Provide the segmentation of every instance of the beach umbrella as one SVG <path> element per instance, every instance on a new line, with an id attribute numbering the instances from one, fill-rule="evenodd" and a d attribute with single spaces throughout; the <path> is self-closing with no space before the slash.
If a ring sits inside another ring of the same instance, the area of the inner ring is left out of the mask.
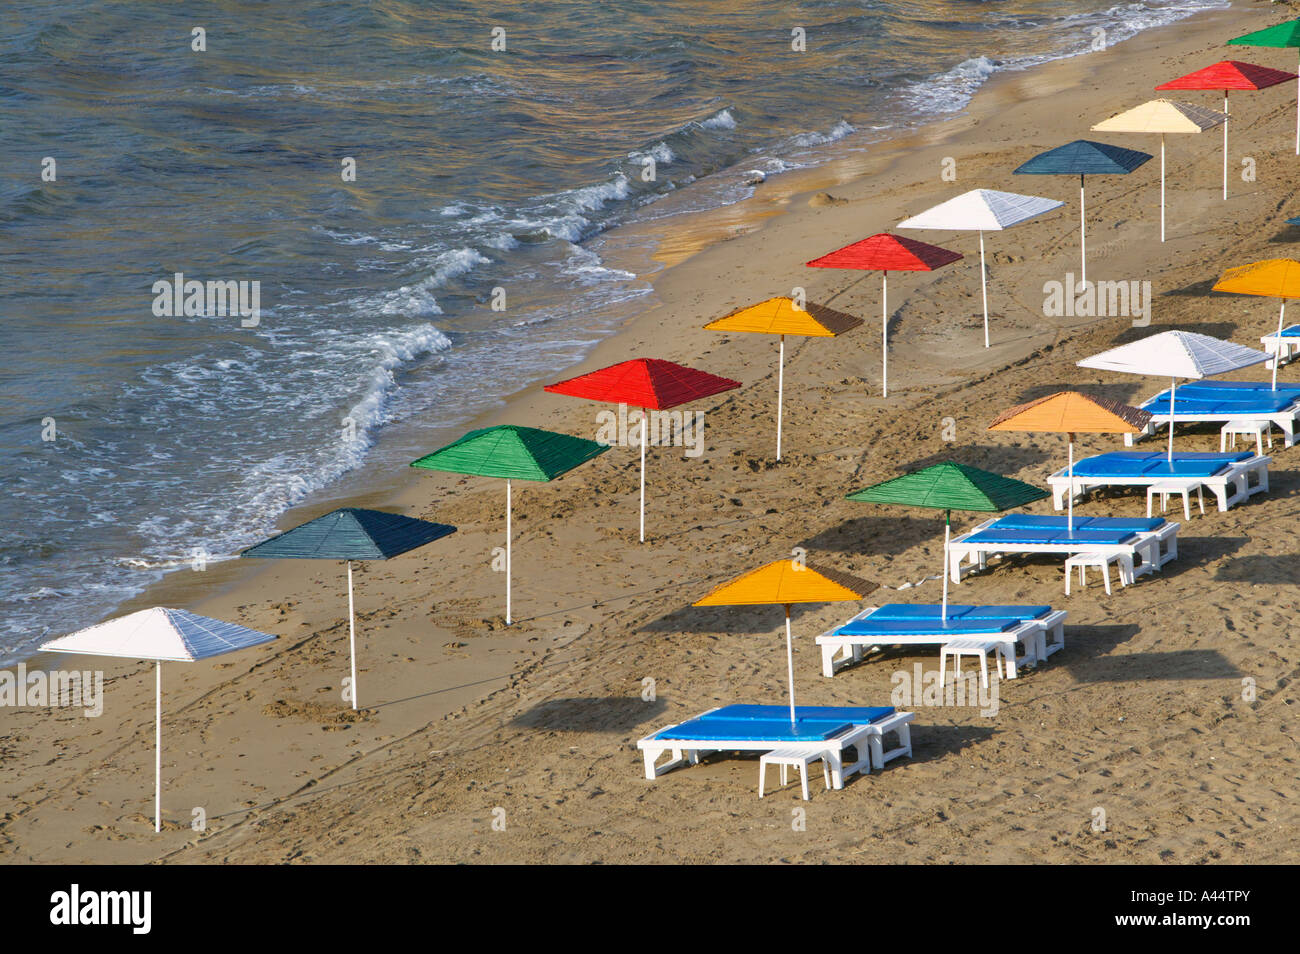
<path id="1" fill-rule="evenodd" d="M 1290 259 L 1270 259 L 1227 270 L 1213 287 L 1214 291 L 1279 298 L 1281 302 L 1277 332 L 1279 353 L 1272 362 L 1272 387 L 1276 390 L 1286 299 L 1291 298 L 1300 298 L 1300 262 Z"/>
<path id="2" fill-rule="evenodd" d="M 1014 170 L 1012 174 L 1078 175 L 1080 186 L 1080 219 L 1081 281 L 1086 283 L 1086 244 L 1085 175 L 1127 175 L 1152 158 L 1151 154 L 1088 140 L 1077 140 L 1038 154 Z"/>
<path id="3" fill-rule="evenodd" d="M 1176 133 L 1199 133 L 1227 121 L 1226 114 L 1192 104 L 1156 99 L 1118 114 L 1091 127 L 1093 131 L 1159 134 L 1161 138 L 1161 185 L 1160 189 L 1161 215 L 1161 241 L 1165 242 L 1165 135 Z"/>
<path id="4" fill-rule="evenodd" d="M 1046 198 L 982 189 L 975 189 L 946 201 L 900 223 L 898 228 L 946 230 L 974 230 L 979 232 L 981 289 L 983 302 L 984 333 L 985 347 L 989 347 L 988 313 L 984 240 L 984 232 L 1005 229 L 1062 206 L 1063 202 Z"/>
<path id="5" fill-rule="evenodd" d="M 659 359 L 633 359 L 543 387 L 546 392 L 641 408 L 640 449 L 640 540 L 644 543 L 645 515 L 645 466 L 648 430 L 648 410 L 661 411 L 740 387 L 740 382 Z"/>
<path id="6" fill-rule="evenodd" d="M 781 460 L 784 346 L 785 336 L 832 337 L 861 325 L 863 319 L 810 302 L 804 307 L 799 307 L 792 298 L 775 297 L 756 304 L 738 309 L 705 325 L 705 330 L 774 334 L 779 336 L 778 381 L 778 398 L 776 428 L 776 460 Z"/>
<path id="7" fill-rule="evenodd" d="M 512 480 L 549 482 L 608 450 L 608 445 L 551 431 L 514 425 L 499 425 L 469 432 L 451 444 L 411 462 L 410 466 L 421 469 L 506 479 L 506 551 L 505 558 L 506 596 L 506 624 L 512 623 L 511 565 L 512 557 Z"/>
<path id="8" fill-rule="evenodd" d="M 882 396 L 887 396 L 887 340 L 889 312 L 887 301 L 887 279 L 889 271 L 931 271 L 962 258 L 961 254 L 929 244 L 887 233 L 879 233 L 805 263 L 808 267 L 816 267 L 863 270 L 880 270 L 882 274 Z"/>
<path id="9" fill-rule="evenodd" d="M 758 568 L 716 588 L 692 605 L 697 606 L 780 605 L 784 606 L 791 721 L 795 722 L 795 701 L 792 638 L 790 616 L 792 604 L 859 601 L 879 586 L 849 574 L 793 559 L 782 559 Z"/>
<path id="10" fill-rule="evenodd" d="M 1200 379 L 1252 366 L 1271 359 L 1267 353 L 1198 333 L 1170 330 L 1106 351 L 1077 362 L 1080 367 L 1171 378 L 1168 460 L 1172 462 L 1175 402 L 1177 378 Z"/>
<path id="11" fill-rule="evenodd" d="M 387 512 L 355 508 L 341 508 L 272 537 L 242 551 L 240 557 L 266 559 L 322 559 L 343 561 L 347 564 L 351 700 L 354 711 L 359 708 L 356 663 L 354 597 L 352 566 L 353 561 L 386 560 L 456 532 L 455 527 Z"/>
<path id="12" fill-rule="evenodd" d="M 1170 90 L 1223 90 L 1225 117 L 1228 112 L 1230 90 L 1262 90 L 1297 78 L 1297 74 L 1238 61 L 1226 60 L 1154 87 L 1157 91 Z M 1223 198 L 1227 200 L 1228 168 L 1228 121 L 1226 117 L 1223 123 Z"/>
<path id="13" fill-rule="evenodd" d="M 1073 483 L 1073 445 L 1076 433 L 1132 434 L 1141 433 L 1153 416 L 1148 412 L 1108 398 L 1096 398 L 1074 391 L 1061 391 L 1011 408 L 997 417 L 987 429 L 993 431 L 1040 432 L 1065 433 L 1069 442 L 1067 478 Z M 1068 495 L 1067 534 L 1073 532 L 1073 492 Z"/>
<path id="14" fill-rule="evenodd" d="M 1284 48 L 1300 48 L 1300 18 L 1230 39 L 1227 45 L 1239 45 L 1257 47 Z M 1296 154 L 1300 156 L 1300 87 L 1297 91 L 1297 115 Z"/>
<path id="15" fill-rule="evenodd" d="M 945 526 L 942 579 L 943 583 L 942 618 L 946 626 L 948 598 L 948 553 L 952 510 L 982 512 L 999 512 L 1024 505 L 1049 496 L 1048 492 L 1018 480 L 954 462 L 943 462 L 875 484 L 847 495 L 847 499 L 865 502 L 945 510 Z"/>
<path id="16" fill-rule="evenodd" d="M 276 636 L 182 610 L 156 607 L 110 620 L 47 642 L 38 647 L 42 651 L 150 660 L 155 662 L 156 690 L 155 721 L 155 832 L 161 831 L 161 667 L 163 662 L 194 662 L 273 641 Z"/>

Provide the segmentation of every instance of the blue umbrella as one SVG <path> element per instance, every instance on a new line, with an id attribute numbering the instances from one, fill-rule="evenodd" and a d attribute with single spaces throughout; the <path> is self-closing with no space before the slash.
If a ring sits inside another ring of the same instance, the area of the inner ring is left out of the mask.
<path id="1" fill-rule="evenodd" d="M 347 562 L 352 709 L 359 709 L 356 671 L 355 626 L 352 573 L 352 561 L 387 559 L 434 541 L 455 532 L 455 527 L 391 513 L 357 508 L 343 508 L 314 519 L 244 550 L 240 557 L 343 560 Z"/>
<path id="2" fill-rule="evenodd" d="M 1078 175 L 1080 180 L 1080 208 L 1082 269 L 1081 280 L 1086 282 L 1086 237 L 1084 177 L 1089 174 L 1098 175 L 1128 174 L 1152 158 L 1151 154 L 1088 140 L 1078 140 L 1038 154 L 1014 170 L 1015 174 Z"/>

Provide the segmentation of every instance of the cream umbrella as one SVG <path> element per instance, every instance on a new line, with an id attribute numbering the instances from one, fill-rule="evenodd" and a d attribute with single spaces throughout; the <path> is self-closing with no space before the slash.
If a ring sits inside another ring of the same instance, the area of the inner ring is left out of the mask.
<path id="1" fill-rule="evenodd" d="M 1163 99 L 1156 99 L 1116 115 L 1092 127 L 1093 131 L 1159 134 L 1161 139 L 1161 242 L 1165 242 L 1165 135 L 1173 133 L 1199 133 L 1217 126 L 1227 121 L 1227 114 L 1196 105 Z"/>

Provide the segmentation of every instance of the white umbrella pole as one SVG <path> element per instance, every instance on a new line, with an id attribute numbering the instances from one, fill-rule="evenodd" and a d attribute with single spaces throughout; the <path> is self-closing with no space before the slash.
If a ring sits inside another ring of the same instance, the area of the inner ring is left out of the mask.
<path id="1" fill-rule="evenodd" d="M 1276 391 L 1277 385 L 1277 380 L 1278 368 L 1280 364 L 1282 340 L 1281 339 L 1283 328 L 1285 309 L 1285 299 L 1282 299 L 1278 325 L 1276 346 L 1278 350 L 1274 354 L 1272 373 L 1272 389 Z"/>
<path id="2" fill-rule="evenodd" d="M 511 614 L 511 587 L 512 537 L 511 517 L 512 511 L 512 489 L 511 482 L 508 478 L 506 485 L 507 490 L 506 537 L 506 624 L 510 625 L 512 621 Z"/>
<path id="3" fill-rule="evenodd" d="M 648 411 L 643 407 L 642 412 L 641 426 L 640 471 L 640 541 L 644 543 L 645 537 L 644 533 L 645 523 L 645 469 L 648 423 Z"/>
<path id="4" fill-rule="evenodd" d="M 1084 175 L 1080 174 L 1080 207 L 1081 245 L 1081 282 L 1086 283 L 1086 230 L 1085 197 Z"/>
<path id="5" fill-rule="evenodd" d="M 1297 121 L 1296 144 L 1296 155 L 1300 156 L 1300 83 L 1298 83 L 1297 90 Z"/>
<path id="6" fill-rule="evenodd" d="M 1170 412 L 1168 444 L 1168 459 L 1172 464 L 1174 425 L 1176 389 L 1176 378 L 1171 377 Z"/>
<path id="7" fill-rule="evenodd" d="M 355 621 L 354 607 L 353 584 L 351 562 L 350 559 L 347 563 L 349 617 L 349 632 L 351 667 L 351 684 L 352 706 L 354 710 L 358 710 L 358 691 L 356 671 Z"/>
<path id="8" fill-rule="evenodd" d="M 159 833 L 161 829 L 161 660 L 157 660 L 156 665 L 156 700 L 155 723 L 155 832 Z"/>
<path id="9" fill-rule="evenodd" d="M 950 518 L 950 511 L 945 512 L 945 535 L 943 557 L 941 624 L 946 627 L 947 611 L 948 602 L 949 562 Z"/>
<path id="10" fill-rule="evenodd" d="M 779 338 L 778 397 L 776 458 L 779 462 L 781 458 L 781 443 L 783 396 L 784 333 Z M 644 462 L 644 450 L 643 452 L 643 464 Z"/>
<path id="11" fill-rule="evenodd" d="M 887 357 L 888 353 L 887 342 L 888 315 L 887 296 L 887 271 L 882 271 L 882 397 L 887 397 Z"/>
<path id="12" fill-rule="evenodd" d="M 1223 126 L 1223 199 L 1226 200 L 1228 196 L 1227 192 L 1228 156 L 1228 120 L 1225 119 Z M 1228 112 L 1228 94 L 1225 89 L 1224 96 L 1224 110 L 1225 116 Z"/>
<path id="13" fill-rule="evenodd" d="M 787 649 L 788 678 L 790 701 L 790 717 L 793 726 L 796 721 L 793 657 L 790 611 L 790 604 L 785 605 L 785 621 Z"/>
<path id="14" fill-rule="evenodd" d="M 1069 434 L 1069 441 L 1067 483 L 1067 497 L 1068 501 L 1067 510 L 1067 535 L 1072 536 L 1073 528 L 1073 434 Z"/>
<path id="15" fill-rule="evenodd" d="M 1162 244 L 1165 240 L 1165 138 L 1163 134 L 1161 136 L 1161 238 Z"/>
<path id="16" fill-rule="evenodd" d="M 984 241 L 982 229 L 979 234 L 980 235 L 981 273 L 981 286 L 983 303 L 984 321 L 984 328 L 985 348 L 989 347 L 988 311 L 987 300 L 985 261 Z"/>

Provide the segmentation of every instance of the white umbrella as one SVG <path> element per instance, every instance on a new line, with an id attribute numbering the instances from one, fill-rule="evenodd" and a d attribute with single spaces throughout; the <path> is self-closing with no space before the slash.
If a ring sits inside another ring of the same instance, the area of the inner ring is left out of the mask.
<path id="1" fill-rule="evenodd" d="M 1200 379 L 1251 366 L 1271 360 L 1271 356 L 1264 352 L 1198 333 L 1170 330 L 1098 354 L 1077 362 L 1080 367 L 1117 371 L 1128 373 L 1171 378 L 1169 418 L 1168 460 L 1172 461 L 1176 386 L 1176 378 Z"/>
<path id="2" fill-rule="evenodd" d="M 1047 198 L 983 189 L 975 189 L 946 201 L 900 223 L 899 228 L 916 229 L 978 231 L 980 238 L 980 260 L 985 346 L 989 348 L 988 312 L 983 232 L 1002 230 L 1044 213 L 1061 207 L 1064 202 Z"/>
<path id="3" fill-rule="evenodd" d="M 198 615 L 182 610 L 154 607 L 111 620 L 45 643 L 39 648 L 44 651 L 153 660 L 156 664 L 155 755 L 155 832 L 160 831 L 161 809 L 161 665 L 163 661 L 192 662 L 255 646 L 274 640 L 275 636 L 234 624 Z"/>

